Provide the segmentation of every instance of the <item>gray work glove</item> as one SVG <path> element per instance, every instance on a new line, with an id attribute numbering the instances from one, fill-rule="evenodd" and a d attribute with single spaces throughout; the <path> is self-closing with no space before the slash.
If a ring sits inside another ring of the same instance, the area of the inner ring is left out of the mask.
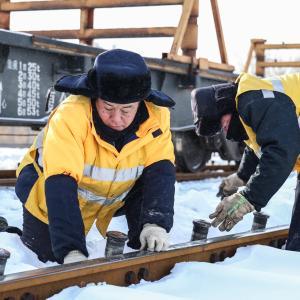
<path id="1" fill-rule="evenodd" d="M 167 250 L 169 246 L 169 238 L 167 233 L 165 229 L 155 224 L 150 224 L 148 223 L 144 225 L 140 235 L 140 239 L 141 245 L 140 250 L 144 249 L 147 245 L 147 250 L 151 251 L 155 251 L 158 252 Z"/>
<path id="2" fill-rule="evenodd" d="M 87 260 L 87 257 L 80 252 L 81 251 L 75 250 L 73 250 L 69 252 L 64 258 L 64 260 L 63 264 L 65 264 L 77 262 L 85 260 Z"/>
<path id="3" fill-rule="evenodd" d="M 211 223 L 213 227 L 217 227 L 219 224 L 219 231 L 230 231 L 238 222 L 242 220 L 244 215 L 253 211 L 254 207 L 245 197 L 238 193 L 233 194 L 233 195 L 226 197 L 220 202 L 216 208 L 215 212 L 209 215 L 209 219 L 214 219 Z"/>
<path id="4" fill-rule="evenodd" d="M 219 190 L 217 194 L 217 197 L 219 197 L 223 198 L 231 195 L 237 192 L 239 187 L 244 186 L 245 184 L 245 182 L 241 179 L 238 177 L 237 173 L 234 173 L 230 175 L 223 179 L 219 187 Z"/>

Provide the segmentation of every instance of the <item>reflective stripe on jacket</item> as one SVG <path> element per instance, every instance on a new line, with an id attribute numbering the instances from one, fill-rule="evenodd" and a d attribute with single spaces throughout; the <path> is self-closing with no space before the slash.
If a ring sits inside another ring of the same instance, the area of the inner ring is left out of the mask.
<path id="1" fill-rule="evenodd" d="M 39 175 L 38 179 L 34 185 L 25 204 L 30 213 L 42 221 L 48 223 L 44 186 L 46 178 L 54 175 L 63 174 L 73 177 L 78 184 L 78 197 L 86 234 L 89 230 L 96 218 L 97 229 L 104 235 L 111 219 L 115 212 L 124 205 L 122 201 L 131 189 L 146 167 L 161 160 L 170 160 L 174 165 L 174 153 L 170 129 L 170 114 L 167 108 L 157 106 L 150 102 L 145 102 L 150 117 L 141 125 L 136 133 L 137 138 L 124 146 L 119 153 L 114 146 L 102 140 L 96 132 L 92 119 L 92 109 L 90 99 L 83 96 L 71 95 L 57 107 L 50 117 L 47 125 L 44 130 L 40 132 L 19 166 L 17 172 L 17 176 L 26 165 L 33 164 Z"/>
<path id="2" fill-rule="evenodd" d="M 261 90 L 265 98 L 270 98 L 274 97 L 273 91 L 281 92 L 289 96 L 289 97 L 293 102 L 296 108 L 296 112 L 299 121 L 300 111 L 300 73 L 289 74 L 281 76 L 269 78 L 260 78 L 246 73 L 242 73 L 237 79 L 236 81 L 238 84 L 238 89 L 236 97 L 236 102 L 238 106 L 238 96 L 245 92 L 253 90 Z M 252 129 L 240 118 L 243 125 L 249 138 L 245 142 L 256 154 L 259 158 L 261 155 L 261 150 L 256 140 L 256 136 Z M 300 173 L 300 157 L 298 157 L 297 161 L 294 168 Z"/>

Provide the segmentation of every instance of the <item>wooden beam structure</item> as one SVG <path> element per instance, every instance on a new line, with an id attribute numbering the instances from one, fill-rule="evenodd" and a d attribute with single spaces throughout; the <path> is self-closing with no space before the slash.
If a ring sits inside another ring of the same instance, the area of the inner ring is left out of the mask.
<path id="1" fill-rule="evenodd" d="M 10 12 L 8 11 L 3 11 L 0 9 L 0 28 L 5 29 L 9 29 L 10 23 Z M 9 0 L 0 0 L 0 7 L 1 9 L 1 6 L 6 4 L 10 2 Z"/>
<path id="2" fill-rule="evenodd" d="M 300 44 L 296 43 L 292 43 L 288 44 L 284 43 L 278 44 L 267 44 L 265 39 L 251 39 L 251 43 L 246 62 L 244 68 L 243 72 L 248 72 L 251 61 L 254 53 L 256 59 L 255 70 L 255 74 L 263 77 L 265 74 L 265 68 L 273 68 L 277 67 L 282 68 L 286 67 L 295 68 L 300 68 L 300 61 L 277 61 L 277 59 L 271 60 L 266 60 L 265 53 L 266 50 L 279 50 L 296 49 L 300 49 Z"/>
<path id="3" fill-rule="evenodd" d="M 183 6 L 182 13 L 178 26 L 178 28 L 175 34 L 174 38 L 169 55 L 168 56 L 169 59 L 172 59 L 172 55 L 177 55 L 182 43 L 184 35 L 186 31 L 188 22 L 192 9 L 194 2 L 194 0 L 185 0 Z"/>
<path id="4" fill-rule="evenodd" d="M 26 31 L 26 32 L 34 35 L 47 36 L 52 38 L 67 39 L 79 39 L 88 40 L 98 38 L 127 38 L 150 37 L 170 37 L 174 35 L 176 28 L 174 27 L 153 27 L 151 28 L 125 28 L 103 29 L 86 29 L 82 31 L 80 30 L 53 30 L 31 31 Z"/>
<path id="5" fill-rule="evenodd" d="M 261 68 L 272 67 L 286 67 L 299 68 L 300 66 L 300 61 L 265 61 L 263 62 L 257 62 L 257 66 Z"/>
<path id="6" fill-rule="evenodd" d="M 268 49 L 300 49 L 300 44 L 296 43 L 288 44 L 284 43 L 278 44 L 269 44 L 261 43 L 256 45 L 256 48 L 265 49 L 265 50 Z"/>
<path id="7" fill-rule="evenodd" d="M 196 53 L 198 46 L 198 27 L 197 23 L 199 12 L 199 0 L 194 0 L 194 2 L 188 21 L 185 33 L 184 34 L 181 47 L 182 51 L 182 55 L 186 56 L 195 57 L 196 57 Z"/>
<path id="8" fill-rule="evenodd" d="M 0 28 L 6 29 L 10 29 L 10 13 L 18 11 L 57 10 L 80 9 L 80 20 L 79 29 L 66 30 L 62 28 L 58 30 L 43 30 L 25 31 L 35 36 L 46 36 L 51 38 L 64 39 L 79 39 L 80 43 L 92 45 L 94 39 L 115 38 L 168 37 L 173 37 L 173 42 L 169 53 L 164 56 L 164 58 L 180 62 L 186 61 L 194 67 L 199 66 L 196 55 L 198 44 L 198 29 L 197 20 L 199 13 L 199 0 L 95 0 L 55 0 L 35 1 L 13 2 L 9 0 L 0 0 Z M 111 8 L 130 7 L 167 6 L 169 5 L 181 5 L 183 10 L 177 27 L 172 27 L 123 28 L 94 28 L 94 10 L 97 8 Z M 216 31 L 218 40 L 222 69 L 228 62 L 217 0 L 211 0 L 211 5 L 213 13 Z M 212 65 L 212 63 L 207 64 L 208 70 Z M 178 54 L 181 48 L 182 53 Z M 216 69 L 220 65 L 216 64 Z M 231 65 L 227 69 L 232 69 Z"/>
<path id="9" fill-rule="evenodd" d="M 227 64 L 228 62 L 227 54 L 226 50 L 224 37 L 222 28 L 220 15 L 218 5 L 217 0 L 211 0 L 211 4 L 213 15 L 215 26 L 217 37 L 219 48 L 221 60 L 222 63 Z"/>
<path id="10" fill-rule="evenodd" d="M 84 35 L 87 29 L 93 29 L 94 21 L 94 9 L 92 8 L 83 8 L 81 9 L 80 20 L 80 35 Z M 91 39 L 80 39 L 80 43 L 86 44 L 88 45 L 92 45 L 93 40 Z"/>
<path id="11" fill-rule="evenodd" d="M 52 10 L 71 9 L 94 8 L 108 8 L 125 7 L 148 6 L 174 5 L 182 5 L 184 2 L 184 0 L 112 0 L 62 0 L 55 0 L 51 1 L 37 1 L 17 2 L 13 3 L 9 1 L 3 1 L 0 6 L 0 10 L 8 12 L 13 11 L 18 11 L 41 10 Z"/>

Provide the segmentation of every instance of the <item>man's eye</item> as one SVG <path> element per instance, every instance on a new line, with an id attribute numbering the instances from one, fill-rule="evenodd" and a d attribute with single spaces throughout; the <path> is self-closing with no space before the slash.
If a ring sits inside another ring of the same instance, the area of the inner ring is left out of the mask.
<path id="1" fill-rule="evenodd" d="M 128 114 L 130 112 L 128 111 L 122 111 L 123 114 Z"/>

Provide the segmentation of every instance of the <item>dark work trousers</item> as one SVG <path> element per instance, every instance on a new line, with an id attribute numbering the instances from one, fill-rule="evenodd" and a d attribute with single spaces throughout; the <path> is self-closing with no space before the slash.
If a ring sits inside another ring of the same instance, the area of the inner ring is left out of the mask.
<path id="1" fill-rule="evenodd" d="M 20 200 L 23 204 L 23 232 L 21 238 L 21 240 L 25 246 L 26 246 L 35 253 L 36 253 L 40 261 L 45 262 L 49 260 L 52 261 L 56 261 L 56 260 L 52 251 L 49 230 L 48 225 L 33 216 L 24 206 L 26 202 L 32 187 L 35 183 L 38 178 L 38 175 L 32 163 L 25 167 L 20 173 L 16 183 L 15 190 L 16 194 Z"/>
<path id="2" fill-rule="evenodd" d="M 300 173 L 298 173 L 296 190 L 295 193 L 295 201 L 292 214 L 291 223 L 290 225 L 288 238 L 286 246 L 286 250 L 296 251 L 300 251 Z"/>
<path id="3" fill-rule="evenodd" d="M 21 238 L 22 242 L 38 256 L 39 260 L 43 262 L 50 261 L 56 261 L 56 260 L 52 251 L 51 243 L 48 225 L 36 218 L 24 208 L 23 211 L 23 234 Z M 132 189 L 128 194 L 124 200 L 125 204 L 122 208 L 118 210 L 115 216 L 125 215 L 127 220 L 129 229 L 128 236 L 129 239 L 128 246 L 134 249 L 140 249 L 140 244 L 139 237 L 142 227 L 141 221 L 142 201 L 142 189 L 138 180 Z"/>
<path id="4" fill-rule="evenodd" d="M 23 233 L 21 237 L 22 243 L 35 253 L 37 254 L 39 260 L 43 262 L 51 261 L 55 262 L 56 260 L 52 250 L 48 225 L 36 218 L 29 212 L 23 206 Z"/>

